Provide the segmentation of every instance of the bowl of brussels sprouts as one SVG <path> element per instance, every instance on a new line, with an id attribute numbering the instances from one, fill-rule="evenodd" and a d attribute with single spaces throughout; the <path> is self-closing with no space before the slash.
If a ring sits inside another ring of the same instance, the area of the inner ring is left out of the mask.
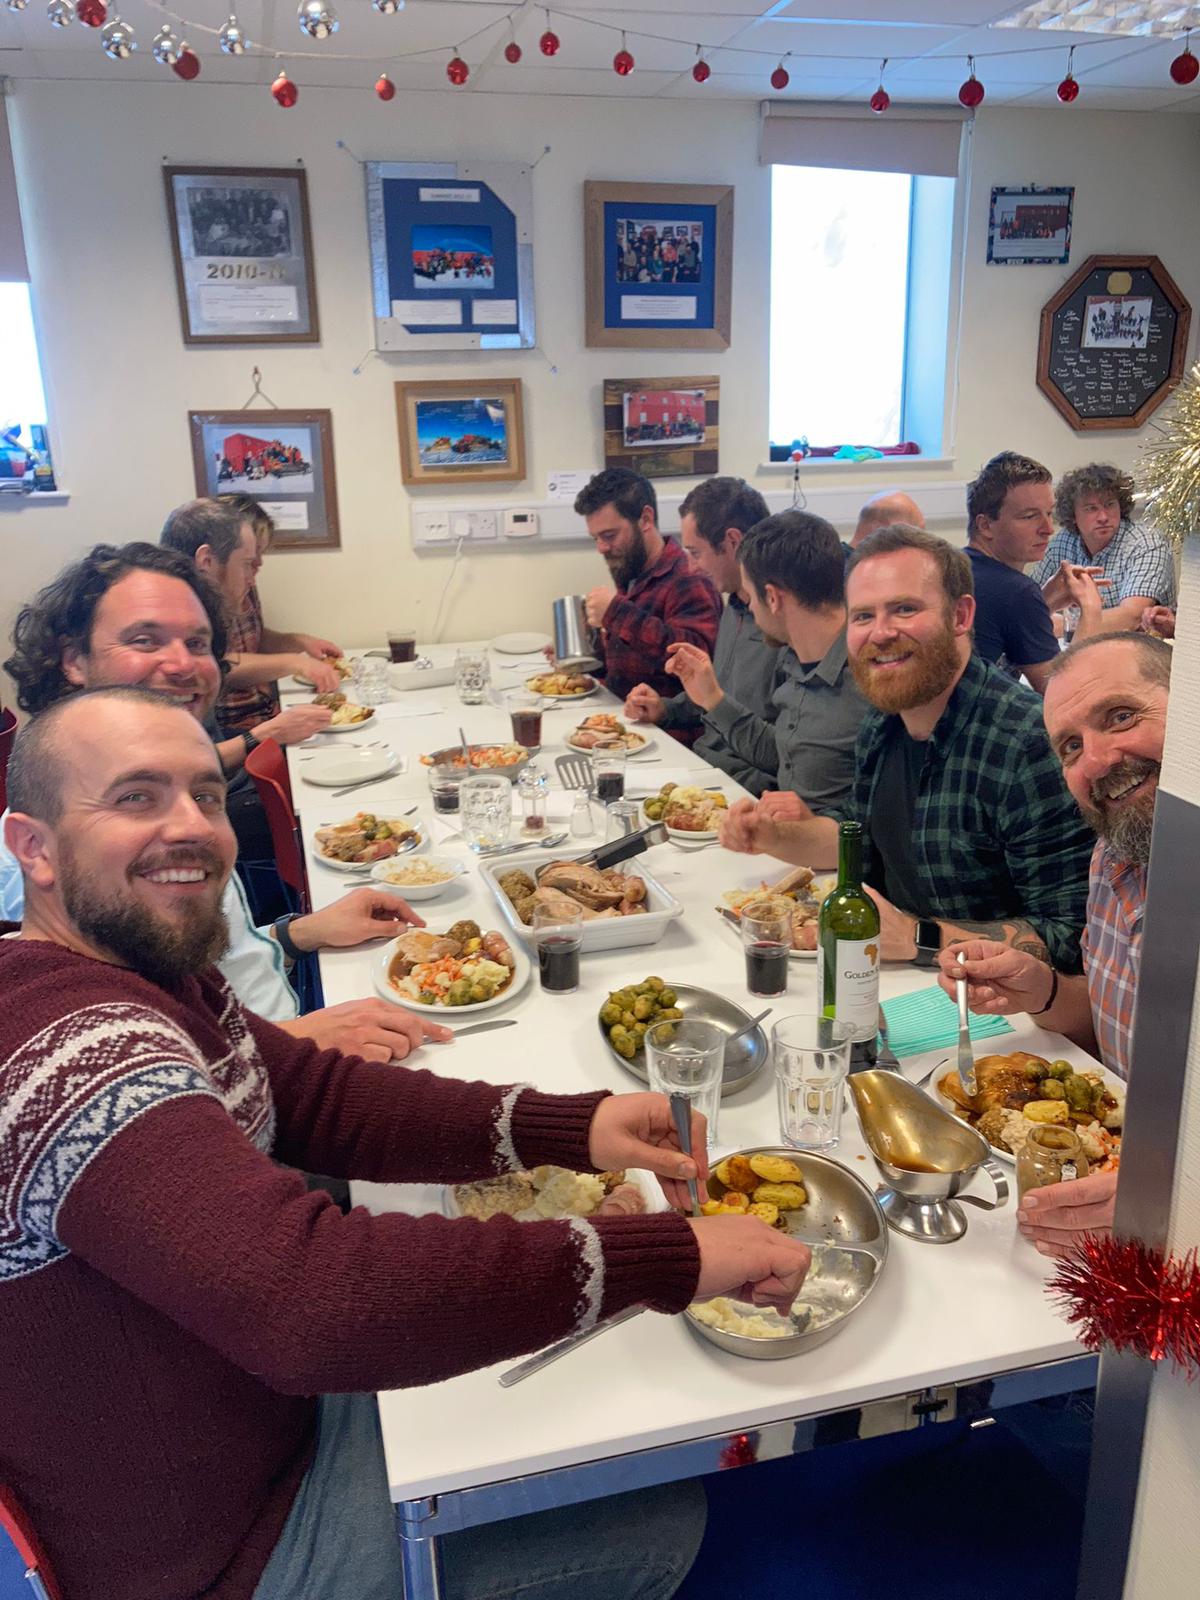
<path id="1" fill-rule="evenodd" d="M 714 992 L 685 984 L 671 983 L 654 974 L 611 991 L 598 1012 L 598 1027 L 610 1052 L 623 1067 L 644 1082 L 649 1081 L 643 1041 L 647 1028 L 654 1023 L 685 1017 L 708 1022 L 730 1037 L 749 1026 L 752 1016 L 735 1003 Z M 767 1037 L 761 1026 L 755 1026 L 731 1043 L 725 1052 L 722 1097 L 732 1094 L 747 1085 L 767 1063 L 769 1052 Z"/>

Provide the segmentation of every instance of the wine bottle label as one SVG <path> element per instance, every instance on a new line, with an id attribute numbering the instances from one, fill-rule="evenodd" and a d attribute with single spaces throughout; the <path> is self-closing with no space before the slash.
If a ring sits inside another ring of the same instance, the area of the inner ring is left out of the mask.
<path id="1" fill-rule="evenodd" d="M 836 944 L 836 981 L 833 987 L 835 1019 L 852 1027 L 852 1039 L 857 1042 L 873 1039 L 878 1031 L 879 1011 L 879 943 L 878 938 L 864 941 L 837 939 Z M 818 994 L 828 995 L 830 991 L 826 984 L 824 949 L 818 948 Z"/>

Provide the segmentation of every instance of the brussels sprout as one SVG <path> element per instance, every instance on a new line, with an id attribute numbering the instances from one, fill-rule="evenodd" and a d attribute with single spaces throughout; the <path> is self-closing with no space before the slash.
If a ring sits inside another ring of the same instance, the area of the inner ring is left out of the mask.
<path id="1" fill-rule="evenodd" d="M 1045 1063 L 1038 1061 L 1031 1061 L 1025 1066 L 1023 1075 L 1026 1079 L 1036 1083 L 1045 1080 L 1048 1074 L 1048 1069 Z"/>
<path id="2" fill-rule="evenodd" d="M 1073 1069 L 1070 1063 L 1060 1058 L 1048 1064 L 1047 1074 L 1049 1078 L 1062 1081 L 1072 1075 Z"/>
<path id="3" fill-rule="evenodd" d="M 1067 1088 L 1063 1082 L 1054 1078 L 1049 1078 L 1040 1086 L 1040 1097 L 1045 1100 L 1056 1101 L 1067 1101 Z"/>
<path id="4" fill-rule="evenodd" d="M 621 1010 L 610 1001 L 601 1008 L 599 1015 L 601 1023 L 606 1027 L 610 1027 L 614 1024 L 619 1023 L 621 1018 Z"/>
<path id="5" fill-rule="evenodd" d="M 646 981 L 647 987 L 656 994 L 661 992 L 665 985 L 663 980 L 657 976 L 651 976 Z"/>
<path id="6" fill-rule="evenodd" d="M 473 1003 L 483 1002 L 492 998 L 496 992 L 494 986 L 484 981 L 477 981 L 472 984 L 470 990 L 470 998 Z"/>
<path id="7" fill-rule="evenodd" d="M 632 1036 L 627 1035 L 614 1044 L 618 1053 L 625 1059 L 632 1059 L 636 1052 L 636 1042 Z"/>
<path id="8" fill-rule="evenodd" d="M 674 990 L 665 985 L 659 991 L 658 996 L 659 1004 L 664 1007 L 671 1007 L 675 1006 L 677 997 Z"/>
<path id="9" fill-rule="evenodd" d="M 657 1019 L 659 1021 L 680 1020 L 683 1016 L 682 1010 L 677 1007 L 669 1007 L 659 1012 Z"/>
<path id="10" fill-rule="evenodd" d="M 659 1037 L 658 1043 L 668 1043 L 672 1041 L 676 1034 L 676 1030 L 672 1027 L 664 1027 L 662 1033 Z"/>
<path id="11" fill-rule="evenodd" d="M 631 1027 L 638 1019 L 632 1009 L 626 1009 L 622 1014 L 621 1020 L 627 1028 Z"/>
<path id="12" fill-rule="evenodd" d="M 656 1008 L 654 1000 L 646 995 L 641 995 L 636 1000 L 633 1008 L 634 1020 L 641 1022 L 652 1016 Z"/>
<path id="13" fill-rule="evenodd" d="M 1079 1075 L 1073 1074 L 1064 1084 L 1067 1102 L 1071 1110 L 1081 1112 L 1091 1110 L 1093 1103 L 1092 1085 Z"/>
<path id="14" fill-rule="evenodd" d="M 461 978 L 453 981 L 447 992 L 446 997 L 447 1004 L 454 1005 L 469 1003 L 471 984 L 469 980 Z"/>
<path id="15" fill-rule="evenodd" d="M 649 800 L 644 803 L 644 811 L 647 818 L 653 822 L 661 821 L 665 808 L 663 803 L 658 800 Z"/>
<path id="16" fill-rule="evenodd" d="M 610 1028 L 609 1036 L 611 1041 L 616 1044 L 618 1040 L 627 1036 L 630 1031 L 623 1023 L 618 1022 Z"/>
<path id="17" fill-rule="evenodd" d="M 420 992 L 419 997 L 420 1002 L 427 1005 L 431 1005 L 436 1003 L 438 997 L 435 991 L 429 989 L 425 989 Z"/>
<path id="18" fill-rule="evenodd" d="M 630 1031 L 636 1042 L 639 1047 L 642 1045 L 647 1029 L 646 1023 L 635 1023 L 634 1027 Z"/>

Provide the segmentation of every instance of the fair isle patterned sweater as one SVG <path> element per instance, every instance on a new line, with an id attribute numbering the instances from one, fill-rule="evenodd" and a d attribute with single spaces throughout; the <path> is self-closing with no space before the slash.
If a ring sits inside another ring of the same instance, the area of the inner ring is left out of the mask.
<path id="1" fill-rule="evenodd" d="M 551 1096 L 518 1086 L 505 1090 L 322 1052 L 245 1013 L 215 970 L 169 994 L 132 973 L 44 943 L 7 939 L 0 943 L 0 1471 L 25 1504 L 70 1600 L 250 1600 L 313 1452 L 317 1394 L 426 1384 L 527 1352 L 638 1301 L 674 1313 L 690 1301 L 699 1268 L 693 1232 L 676 1214 L 533 1224 L 341 1212 L 287 1167 L 382 1181 L 465 1181 L 542 1161 L 588 1171 L 587 1130 L 599 1095 Z"/>

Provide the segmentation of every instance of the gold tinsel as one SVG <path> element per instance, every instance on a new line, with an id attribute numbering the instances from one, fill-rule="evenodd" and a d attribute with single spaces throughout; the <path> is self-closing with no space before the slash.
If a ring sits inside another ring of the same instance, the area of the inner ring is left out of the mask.
<path id="1" fill-rule="evenodd" d="M 1143 445 L 1141 466 L 1137 474 L 1138 489 L 1144 497 L 1144 514 L 1178 551 L 1189 536 L 1200 531 L 1200 363 L 1196 363 L 1181 383 L 1162 417 L 1149 424 L 1154 436 Z"/>

